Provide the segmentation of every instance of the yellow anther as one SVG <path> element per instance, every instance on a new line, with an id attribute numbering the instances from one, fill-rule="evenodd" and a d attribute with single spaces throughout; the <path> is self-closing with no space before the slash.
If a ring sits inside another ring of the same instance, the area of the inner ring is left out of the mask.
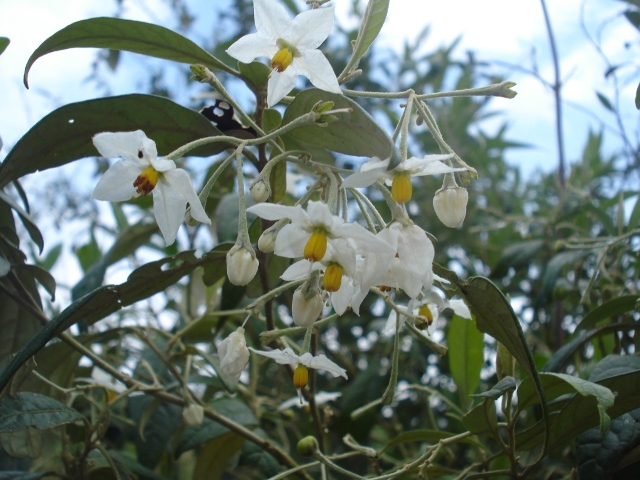
<path id="1" fill-rule="evenodd" d="M 425 317 L 427 320 L 427 326 L 430 326 L 433 322 L 433 315 L 428 305 L 424 305 L 422 306 L 421 306 L 418 312 L 418 315 Z"/>
<path id="2" fill-rule="evenodd" d="M 302 389 L 307 385 L 309 376 L 308 370 L 306 366 L 298 364 L 294 371 L 293 380 L 294 386 L 298 389 Z"/>
<path id="3" fill-rule="evenodd" d="M 327 236 L 325 231 L 321 229 L 317 229 L 310 237 L 305 246 L 303 254 L 304 258 L 311 262 L 320 261 L 325 255 L 327 248 Z"/>
<path id="4" fill-rule="evenodd" d="M 276 53 L 272 59 L 271 63 L 271 67 L 279 72 L 283 72 L 292 63 L 293 57 L 293 53 L 290 48 L 285 47 L 280 50 Z"/>
<path id="5" fill-rule="evenodd" d="M 411 179 L 409 175 L 403 174 L 399 174 L 394 177 L 392 183 L 392 197 L 396 202 L 401 203 L 406 203 L 410 201 L 412 197 L 412 188 Z"/>
<path id="6" fill-rule="evenodd" d="M 324 289 L 328 292 L 335 292 L 339 290 L 341 285 L 342 278 L 343 272 L 343 268 L 339 264 L 333 263 L 326 268 L 323 279 L 323 283 Z"/>
<path id="7" fill-rule="evenodd" d="M 148 167 L 137 177 L 133 184 L 138 194 L 147 195 L 154 189 L 158 182 L 159 177 L 159 173 L 152 167 Z"/>

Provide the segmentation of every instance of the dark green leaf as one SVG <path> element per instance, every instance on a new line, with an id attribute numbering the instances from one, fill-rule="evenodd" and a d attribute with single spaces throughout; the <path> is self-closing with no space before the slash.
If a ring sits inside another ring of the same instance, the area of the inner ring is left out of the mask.
<path id="1" fill-rule="evenodd" d="M 210 286 L 214 284 L 226 276 L 226 253 L 233 247 L 234 243 L 225 243 L 217 246 L 209 253 L 213 254 L 215 251 L 216 257 L 211 259 L 211 261 L 204 265 L 203 281 L 205 285 Z"/>
<path id="2" fill-rule="evenodd" d="M 624 14 L 628 21 L 635 27 L 640 30 L 640 12 L 633 10 L 629 10 L 624 13 Z"/>
<path id="3" fill-rule="evenodd" d="M 62 244 L 57 244 L 49 250 L 44 259 L 36 263 L 45 270 L 50 271 L 53 267 L 57 261 L 61 253 L 62 249 Z"/>
<path id="4" fill-rule="evenodd" d="M 27 212 L 15 202 L 13 200 L 10 196 L 5 193 L 0 191 L 0 200 L 2 201 L 12 208 L 19 216 L 30 237 L 38 247 L 41 254 L 44 246 L 44 239 L 39 229 L 33 220 Z"/>
<path id="5" fill-rule="evenodd" d="M 448 432 L 437 430 L 409 430 L 411 431 L 406 431 L 396 436 L 377 451 L 379 456 L 387 450 L 395 446 L 406 443 L 417 442 L 425 442 L 431 444 L 437 443 L 441 440 L 453 436 L 453 434 Z"/>
<path id="6" fill-rule="evenodd" d="M 244 443 L 245 439 L 238 434 L 229 432 L 223 436 L 209 441 L 200 450 L 197 456 L 196 464 L 194 469 L 193 478 L 212 480 L 220 480 L 231 460 L 242 447 Z"/>
<path id="7" fill-rule="evenodd" d="M 49 294 L 51 296 L 51 300 L 54 301 L 55 299 L 56 282 L 54 278 L 50 273 L 38 266 L 34 265 L 29 265 L 25 264 L 14 267 L 17 271 L 26 271 L 28 275 L 37 280 L 45 289 Z"/>
<path id="8" fill-rule="evenodd" d="M 498 382 L 494 387 L 487 391 L 473 396 L 478 397 L 483 397 L 490 398 L 496 400 L 502 396 L 508 391 L 516 388 L 516 382 L 513 377 L 507 376 Z"/>
<path id="9" fill-rule="evenodd" d="M 202 424 L 198 426 L 188 426 L 185 430 L 177 447 L 175 453 L 176 458 L 184 452 L 196 448 L 216 438 L 229 433 L 227 428 L 207 418 L 205 418 Z M 237 423 L 244 426 L 253 426 L 259 423 L 248 406 L 237 399 L 223 398 L 210 403 L 212 409 Z"/>
<path id="10" fill-rule="evenodd" d="M 256 91 L 267 82 L 271 69 L 263 63 L 257 62 L 253 62 L 249 64 L 245 64 L 239 61 L 238 65 L 240 73 L 251 83 Z"/>
<path id="11" fill-rule="evenodd" d="M 286 125 L 302 115 L 309 113 L 317 102 L 324 101 L 334 101 L 334 109 L 347 108 L 353 109 L 351 113 L 343 113 L 337 114 L 338 120 L 330 123 L 325 126 L 313 125 L 308 125 L 297 128 L 289 132 L 284 136 L 315 146 L 350 155 L 387 158 L 391 155 L 392 143 L 385 131 L 380 128 L 372 117 L 354 101 L 342 95 L 327 92 L 314 88 L 300 92 L 286 110 L 283 120 L 283 125 Z"/>
<path id="12" fill-rule="evenodd" d="M 155 141 L 159 154 L 164 155 L 190 142 L 204 137 L 222 135 L 202 114 L 181 106 L 165 98 L 148 95 L 133 94 L 99 99 L 69 104 L 58 109 L 43 118 L 20 139 L 9 153 L 0 167 L 0 188 L 26 174 L 63 165 L 79 159 L 99 155 L 92 142 L 92 137 L 97 133 L 108 131 L 131 131 L 139 129 L 144 130 L 147 136 Z M 216 143 L 192 151 L 188 155 L 209 156 L 224 150 L 228 145 Z"/>
<path id="13" fill-rule="evenodd" d="M 568 250 L 556 254 L 548 263 L 545 270 L 542 281 L 542 287 L 540 297 L 543 301 L 550 299 L 557 281 L 561 276 L 562 269 L 567 265 L 569 265 L 581 260 L 589 254 L 591 253 L 591 250 Z"/>
<path id="14" fill-rule="evenodd" d="M 3 450 L 13 457 L 18 458 L 38 458 L 42 452 L 43 434 L 47 430 L 40 430 L 30 427 L 25 429 L 12 432 L 4 432 L 0 433 L 0 444 Z"/>
<path id="15" fill-rule="evenodd" d="M 61 425 L 78 421 L 83 418 L 81 414 L 75 410 L 49 397 L 33 393 L 20 393 L 15 398 L 9 397 L 5 397 L 0 403 L 0 432 L 13 432 L 31 427 L 42 429 L 52 428 Z"/>
<path id="16" fill-rule="evenodd" d="M 31 472 L 17 471 L 6 471 L 4 472 L 0 472 L 0 480 L 38 480 L 46 476 L 51 474 L 48 472 L 41 473 L 37 472 L 29 473 Z"/>
<path id="17" fill-rule="evenodd" d="M 631 230 L 638 227 L 640 223 L 640 195 L 638 195 L 636 202 L 633 209 L 627 225 L 627 230 Z M 639 87 L 640 89 L 640 84 Z"/>
<path id="18" fill-rule="evenodd" d="M 486 399 L 470 411 L 463 417 L 463 424 L 466 429 L 473 433 L 480 435 L 490 436 L 497 439 L 499 435 L 498 430 L 495 402 L 491 399 Z"/>
<path id="19" fill-rule="evenodd" d="M 278 110 L 269 108 L 264 110 L 263 117 L 263 128 L 266 133 L 270 132 L 280 127 L 282 120 L 282 116 Z"/>
<path id="20" fill-rule="evenodd" d="M 614 111 L 613 107 L 611 103 L 606 96 L 605 96 L 599 92 L 595 92 L 599 100 L 604 107 L 610 111 Z"/>
<path id="21" fill-rule="evenodd" d="M 213 69 L 218 69 L 228 72 L 233 72 L 230 68 L 193 42 L 177 33 L 164 27 L 142 22 L 117 18 L 99 17 L 76 22 L 57 32 L 42 43 L 33 53 L 30 57 L 25 68 L 24 77 L 24 84 L 28 87 L 28 74 L 31 67 L 36 60 L 46 54 L 71 48 L 105 48 L 128 51 L 154 57 L 190 64 L 201 64 Z"/>
<path id="22" fill-rule="evenodd" d="M 475 392 L 480 382 L 480 372 L 484 363 L 484 347 L 483 334 L 478 330 L 473 322 L 454 314 L 449 326 L 448 337 L 448 345 L 449 349 L 448 356 L 451 375 L 457 386 L 461 405 L 466 409 L 470 404 L 469 396 Z"/>
<path id="23" fill-rule="evenodd" d="M 601 320 L 610 319 L 620 314 L 635 310 L 636 303 L 640 297 L 637 295 L 625 295 L 605 302 L 587 314 L 578 325 L 576 330 L 588 329 L 597 325 Z"/>
<path id="24" fill-rule="evenodd" d="M 270 173 L 270 180 L 271 193 L 270 202 L 275 203 L 279 203 L 284 197 L 286 193 L 287 182 L 286 178 L 287 170 L 287 161 L 281 161 L 273 167 Z"/>
<path id="25" fill-rule="evenodd" d="M 527 266 L 530 262 L 544 246 L 544 240 L 532 240 L 510 244 L 505 247 L 501 256 L 492 272 L 492 277 L 501 277 L 507 274 L 509 268 L 519 269 Z"/>
<path id="26" fill-rule="evenodd" d="M 5 37 L 0 37 L 0 54 L 2 54 L 6 49 L 10 42 L 9 38 Z"/>
<path id="27" fill-rule="evenodd" d="M 125 467 L 133 473 L 137 474 L 141 479 L 152 480 L 166 480 L 166 478 L 156 473 L 152 470 L 143 466 L 132 458 L 115 450 L 108 450 L 109 454 L 116 463 Z"/>
<path id="28" fill-rule="evenodd" d="M 371 45 L 378 35 L 386 19 L 389 6 L 389 0 L 369 0 L 356 40 L 352 56 L 353 68 L 357 67 L 360 59 L 364 56 Z"/>
<path id="29" fill-rule="evenodd" d="M 635 99 L 635 104 L 636 108 L 640 110 L 640 82 L 636 90 Z"/>

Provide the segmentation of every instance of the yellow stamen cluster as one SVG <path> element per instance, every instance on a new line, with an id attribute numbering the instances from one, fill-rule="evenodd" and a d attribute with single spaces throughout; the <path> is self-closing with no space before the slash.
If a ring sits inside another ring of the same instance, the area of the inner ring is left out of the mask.
<path id="1" fill-rule="evenodd" d="M 327 268 L 324 273 L 323 282 L 324 289 L 328 292 L 335 292 L 339 290 L 341 285 L 343 270 L 342 266 L 336 263 L 331 263 Z"/>
<path id="2" fill-rule="evenodd" d="M 301 389 L 305 387 L 308 383 L 309 373 L 307 367 L 299 363 L 294 371 L 293 380 L 294 385 L 297 389 Z"/>
<path id="3" fill-rule="evenodd" d="M 138 194 L 147 195 L 154 189 L 158 182 L 159 177 L 159 173 L 152 167 L 148 167 L 137 177 L 133 184 Z"/>
<path id="4" fill-rule="evenodd" d="M 433 315 L 428 305 L 424 305 L 419 309 L 418 314 L 421 316 L 425 317 L 427 320 L 427 326 L 430 326 L 433 322 Z"/>
<path id="5" fill-rule="evenodd" d="M 392 185 L 391 189 L 392 197 L 396 202 L 401 203 L 406 203 L 410 201 L 412 197 L 412 188 L 411 179 L 409 175 L 405 174 L 400 174 L 393 177 Z"/>
<path id="6" fill-rule="evenodd" d="M 325 255 L 327 248 L 327 237 L 326 232 L 322 229 L 317 229 L 311 236 L 307 242 L 304 249 L 303 255 L 305 259 L 311 262 L 320 261 Z"/>
<path id="7" fill-rule="evenodd" d="M 291 49 L 285 47 L 278 51 L 274 56 L 271 61 L 271 67 L 279 72 L 283 72 L 291 65 L 293 58 L 293 53 Z"/>

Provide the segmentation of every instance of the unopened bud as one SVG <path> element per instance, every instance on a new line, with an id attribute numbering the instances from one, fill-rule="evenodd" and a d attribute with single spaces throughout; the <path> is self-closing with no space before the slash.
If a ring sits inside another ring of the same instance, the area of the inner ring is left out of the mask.
<path id="1" fill-rule="evenodd" d="M 228 252 L 226 257 L 227 265 L 227 275 L 231 283 L 241 286 L 246 285 L 254 278 L 258 270 L 259 262 L 255 255 L 253 249 L 250 250 L 243 246 L 236 245 Z"/>
<path id="2" fill-rule="evenodd" d="M 504 81 L 498 84 L 499 89 L 497 91 L 496 96 L 500 96 L 506 98 L 514 98 L 518 93 L 510 88 L 517 86 L 515 82 L 508 81 Z"/>
<path id="3" fill-rule="evenodd" d="M 190 403 L 183 409 L 182 414 L 184 421 L 190 426 L 199 426 L 203 422 L 204 416 L 204 408 L 200 405 L 194 403 Z"/>
<path id="4" fill-rule="evenodd" d="M 297 326 L 305 327 L 309 327 L 318 319 L 323 307 L 323 301 L 322 296 L 319 290 L 309 298 L 306 298 L 304 287 L 300 287 L 293 293 L 292 306 L 292 314 L 294 322 Z"/>
<path id="5" fill-rule="evenodd" d="M 307 436 L 299 441 L 297 445 L 298 454 L 308 456 L 313 455 L 318 448 L 318 443 L 314 436 Z"/>
<path id="6" fill-rule="evenodd" d="M 244 328 L 240 327 L 228 336 L 218 347 L 218 354 L 220 361 L 220 368 L 223 373 L 237 380 L 249 361 L 250 353 L 246 345 L 246 341 L 244 335 Z"/>
<path id="7" fill-rule="evenodd" d="M 447 227 L 454 228 L 461 226 L 465 218 L 468 199 L 468 193 L 466 189 L 458 186 L 452 187 L 444 187 L 437 191 L 434 197 L 433 202 L 434 209 L 440 221 Z"/>
<path id="8" fill-rule="evenodd" d="M 255 203 L 261 203 L 267 201 L 271 195 L 271 190 L 268 178 L 261 175 L 259 175 L 253 182 L 250 187 L 250 193 L 251 197 Z"/>

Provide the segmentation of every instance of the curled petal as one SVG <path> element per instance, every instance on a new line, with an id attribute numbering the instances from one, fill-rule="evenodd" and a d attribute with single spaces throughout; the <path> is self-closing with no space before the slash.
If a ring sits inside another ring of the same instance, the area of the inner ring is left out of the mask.
<path id="1" fill-rule="evenodd" d="M 101 155 L 108 158 L 122 157 L 123 158 L 137 161 L 141 161 L 148 165 L 149 159 L 157 157 L 157 151 L 155 142 L 147 137 L 142 130 L 138 130 L 131 132 L 105 132 L 94 135 L 93 140 L 94 145 Z M 142 152 L 142 159 L 139 157 Z"/>

